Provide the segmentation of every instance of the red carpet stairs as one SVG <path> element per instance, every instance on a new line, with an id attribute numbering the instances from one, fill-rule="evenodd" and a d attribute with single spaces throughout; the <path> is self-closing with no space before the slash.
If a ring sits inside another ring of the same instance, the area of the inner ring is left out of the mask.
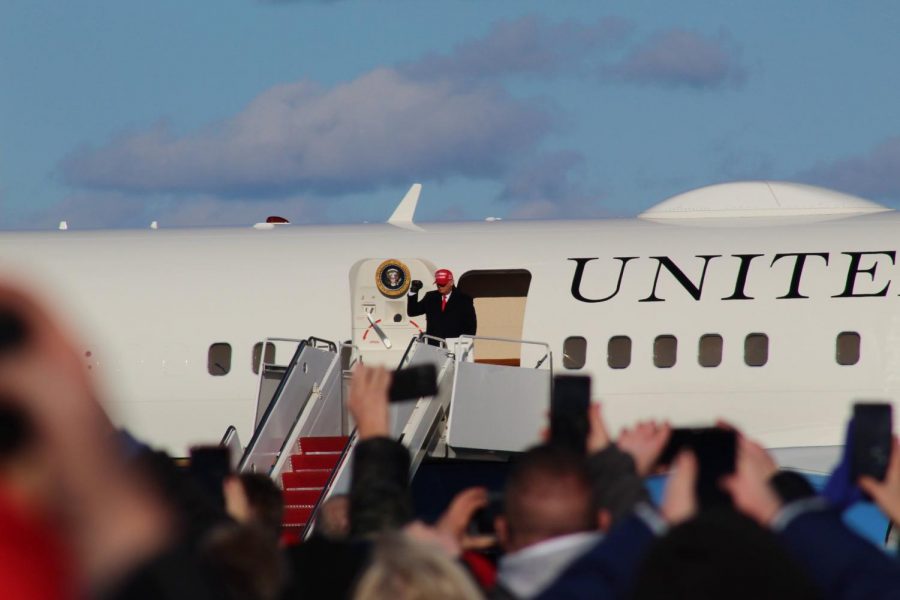
<path id="1" fill-rule="evenodd" d="M 282 474 L 285 508 L 282 533 L 282 541 L 289 544 L 299 542 L 304 528 L 310 519 L 313 510 L 338 463 L 349 437 L 304 437 L 299 439 L 297 451 L 290 458 L 291 471 Z"/>

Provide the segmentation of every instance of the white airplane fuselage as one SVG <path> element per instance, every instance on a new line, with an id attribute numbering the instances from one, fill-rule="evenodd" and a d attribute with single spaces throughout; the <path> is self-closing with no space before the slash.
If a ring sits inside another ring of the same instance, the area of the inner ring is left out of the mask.
<path id="1" fill-rule="evenodd" d="M 613 428 L 643 418 L 666 418 L 677 424 L 708 423 L 721 416 L 772 448 L 840 445 L 852 402 L 859 399 L 900 399 L 900 265 L 895 265 L 900 238 L 900 215 L 891 211 L 863 215 L 799 216 L 736 219 L 626 220 L 436 224 L 413 228 L 379 225 L 187 230 L 15 233 L 0 235 L 0 271 L 25 283 L 63 316 L 83 342 L 86 363 L 103 381 L 112 417 L 139 436 L 181 455 L 189 444 L 217 442 L 228 425 L 236 425 L 243 440 L 251 438 L 258 378 L 251 369 L 251 347 L 268 336 L 350 339 L 353 330 L 351 270 L 364 259 L 420 259 L 462 275 L 473 270 L 527 270 L 531 275 L 522 324 L 522 339 L 546 341 L 555 355 L 554 371 L 561 374 L 564 339 L 575 335 L 587 339 L 586 366 L 570 372 L 592 374 L 595 392 Z M 209 346 L 220 341 L 233 347 L 232 366 L 227 375 L 213 376 L 206 370 Z M 856 332 L 860 340 L 859 361 L 852 365 L 837 364 L 835 343 L 841 332 Z M 709 333 L 723 338 L 720 365 L 706 368 L 698 362 L 698 340 Z M 754 332 L 768 336 L 767 362 L 751 367 L 745 361 L 745 338 Z M 675 364 L 665 369 L 654 365 L 654 340 L 667 334 L 678 340 Z M 630 364 L 624 369 L 609 366 L 608 343 L 613 336 L 627 336 L 631 342 Z"/>

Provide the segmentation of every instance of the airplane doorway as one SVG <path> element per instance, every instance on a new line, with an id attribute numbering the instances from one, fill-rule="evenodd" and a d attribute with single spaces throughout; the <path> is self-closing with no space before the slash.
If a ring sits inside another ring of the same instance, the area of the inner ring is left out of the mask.
<path id="1" fill-rule="evenodd" d="M 424 317 L 407 317 L 407 295 L 412 279 L 431 283 L 436 267 L 425 259 L 402 257 L 363 258 L 353 264 L 350 270 L 351 316 L 352 322 L 352 343 L 366 363 L 396 368 L 412 338 L 425 330 L 426 323 Z"/>
<path id="2" fill-rule="evenodd" d="M 522 335 L 527 295 L 530 287 L 531 273 L 523 269 L 506 269 L 504 270 L 474 270 L 465 272 L 457 282 L 459 289 L 473 298 L 478 322 L 477 336 L 482 336 L 521 339 Z M 521 345 L 509 343 L 482 340 L 477 342 L 475 352 L 476 362 L 509 366 L 520 366 L 521 358 Z"/>

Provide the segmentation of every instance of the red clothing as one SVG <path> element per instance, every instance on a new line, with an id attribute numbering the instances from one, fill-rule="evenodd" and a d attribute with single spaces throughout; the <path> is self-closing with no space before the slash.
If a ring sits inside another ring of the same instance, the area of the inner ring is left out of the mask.
<path id="1" fill-rule="evenodd" d="M 466 564 L 475 579 L 483 590 L 490 591 L 495 587 L 496 583 L 497 572 L 496 565 L 483 555 L 473 551 L 464 551 L 461 557 L 462 561 Z"/>
<path id="2" fill-rule="evenodd" d="M 7 598 L 20 598 L 32 600 L 51 600 L 72 599 L 77 598 L 73 563 L 59 536 L 47 522 L 43 521 L 35 514 L 30 514 L 12 502 L 5 490 L 0 487 L 0 561 L 0 596 Z"/>

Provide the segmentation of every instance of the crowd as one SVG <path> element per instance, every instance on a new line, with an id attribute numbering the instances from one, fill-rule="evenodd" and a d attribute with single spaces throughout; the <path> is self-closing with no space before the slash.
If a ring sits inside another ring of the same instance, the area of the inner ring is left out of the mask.
<path id="1" fill-rule="evenodd" d="M 33 599 L 106 598 L 275 600 L 299 598 L 415 599 L 536 598 L 754 598 L 900 598 L 900 563 L 844 526 L 840 512 L 862 497 L 872 500 L 892 519 L 900 522 L 900 449 L 895 442 L 886 478 L 852 480 L 844 461 L 819 496 L 799 474 L 781 471 L 762 447 L 738 432 L 735 471 L 716 482 L 727 501 L 709 507 L 698 496 L 699 459 L 687 449 L 675 457 L 661 502 L 655 507 L 645 487 L 645 478 L 655 471 L 671 431 L 666 424 L 642 421 L 611 439 L 598 406 L 590 407 L 587 456 L 551 443 L 535 446 L 512 460 L 502 499 L 495 499 L 483 488 L 470 488 L 457 495 L 434 524 L 416 520 L 409 485 L 410 454 L 390 437 L 387 392 L 391 375 L 383 369 L 359 367 L 354 374 L 347 403 L 359 433 L 349 495 L 332 498 L 320 508 L 311 540 L 282 548 L 279 537 L 283 507 L 279 490 L 267 477 L 234 473 L 213 489 L 166 457 L 115 431 L 98 402 L 98 394 L 64 331 L 34 302 L 12 289 L 0 288 L 0 597 Z M 494 510 L 492 528 L 473 526 Z"/>

